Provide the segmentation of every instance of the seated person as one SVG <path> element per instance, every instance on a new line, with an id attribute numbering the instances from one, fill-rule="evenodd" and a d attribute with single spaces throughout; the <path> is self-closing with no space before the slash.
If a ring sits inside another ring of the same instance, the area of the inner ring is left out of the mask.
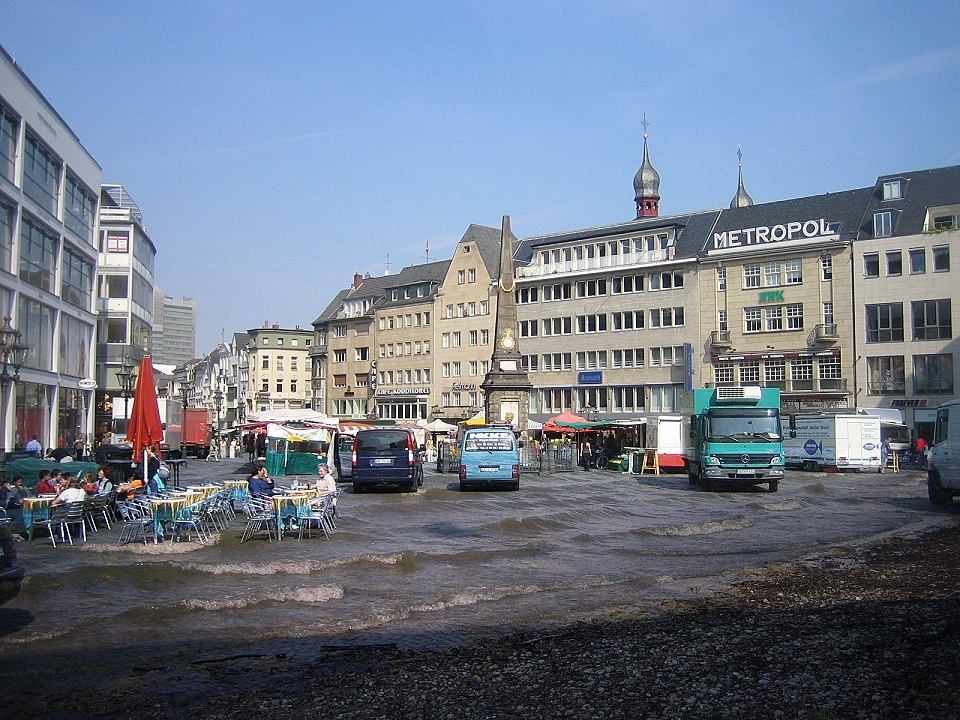
<path id="1" fill-rule="evenodd" d="M 42 470 L 39 474 L 39 481 L 36 487 L 36 493 L 39 495 L 55 495 L 57 492 L 57 487 L 51 482 L 51 474 L 49 470 Z"/>
<path id="2" fill-rule="evenodd" d="M 26 531 L 23 518 L 23 499 L 31 496 L 30 490 L 25 488 L 23 478 L 17 475 L 14 480 L 6 500 L 5 509 L 10 522 L 12 532 L 19 534 L 22 538 L 26 539 L 30 536 Z"/>
<path id="3" fill-rule="evenodd" d="M 145 490 L 145 484 L 140 471 L 133 471 L 130 482 L 121 484 L 117 489 L 118 493 L 118 497 L 131 499 Z"/>
<path id="4" fill-rule="evenodd" d="M 114 484 L 110 479 L 108 466 L 103 465 L 99 467 L 97 474 L 97 483 L 99 495 L 107 495 L 114 490 Z"/>
<path id="5" fill-rule="evenodd" d="M 267 475 L 265 467 L 261 467 L 248 479 L 248 485 L 250 494 L 255 497 L 260 496 L 272 496 L 275 492 L 272 481 Z"/>
<path id="6" fill-rule="evenodd" d="M 65 478 L 65 487 L 53 502 L 54 505 L 65 503 L 81 502 L 86 498 L 87 494 L 80 485 L 79 479 L 72 475 Z"/>
<path id="7" fill-rule="evenodd" d="M 98 487 L 95 475 L 91 472 L 87 472 L 84 476 L 81 486 L 87 494 L 94 495 L 98 493 Z"/>
<path id="8" fill-rule="evenodd" d="M 321 464 L 318 469 L 319 471 L 319 477 L 313 488 L 320 494 L 327 494 L 335 492 L 337 488 L 336 482 L 327 464 Z"/>

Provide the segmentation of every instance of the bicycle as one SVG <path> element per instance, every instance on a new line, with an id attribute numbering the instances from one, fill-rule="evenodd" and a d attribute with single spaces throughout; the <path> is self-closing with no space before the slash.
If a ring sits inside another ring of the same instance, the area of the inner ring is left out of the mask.
<path id="1" fill-rule="evenodd" d="M 598 469 L 605 469 L 609 462 L 609 458 L 604 451 L 598 451 L 594 456 L 594 466 Z"/>

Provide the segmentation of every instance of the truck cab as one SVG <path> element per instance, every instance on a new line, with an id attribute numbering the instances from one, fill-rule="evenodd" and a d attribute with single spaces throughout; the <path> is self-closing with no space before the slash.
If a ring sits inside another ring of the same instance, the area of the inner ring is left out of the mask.
<path id="1" fill-rule="evenodd" d="M 682 404 L 689 443 L 685 453 L 686 470 L 691 483 L 707 491 L 724 485 L 749 484 L 767 484 L 770 492 L 776 492 L 784 471 L 779 389 L 750 386 L 722 386 L 717 388 L 696 389 L 685 394 Z"/>

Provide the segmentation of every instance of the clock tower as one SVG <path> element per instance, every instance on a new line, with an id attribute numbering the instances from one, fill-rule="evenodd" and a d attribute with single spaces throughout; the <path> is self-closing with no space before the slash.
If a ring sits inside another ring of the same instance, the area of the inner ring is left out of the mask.
<path id="1" fill-rule="evenodd" d="M 516 287 L 513 259 L 513 237 L 510 227 L 510 217 L 505 215 L 502 222 L 499 275 L 496 286 L 497 292 L 495 338 L 495 343 L 490 369 L 481 386 L 485 393 L 485 417 L 487 422 L 501 421 L 510 423 L 516 431 L 526 431 L 529 414 L 529 393 L 532 386 L 522 366 L 517 334 Z"/>

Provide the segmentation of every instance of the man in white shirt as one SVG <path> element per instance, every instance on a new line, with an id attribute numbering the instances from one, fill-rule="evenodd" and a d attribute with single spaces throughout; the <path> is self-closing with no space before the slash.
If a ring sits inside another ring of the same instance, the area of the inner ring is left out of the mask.
<path id="1" fill-rule="evenodd" d="M 31 453 L 37 457 L 42 457 L 43 453 L 43 447 L 39 441 L 37 435 L 33 435 L 31 440 L 26 443 L 25 450 Z"/>

